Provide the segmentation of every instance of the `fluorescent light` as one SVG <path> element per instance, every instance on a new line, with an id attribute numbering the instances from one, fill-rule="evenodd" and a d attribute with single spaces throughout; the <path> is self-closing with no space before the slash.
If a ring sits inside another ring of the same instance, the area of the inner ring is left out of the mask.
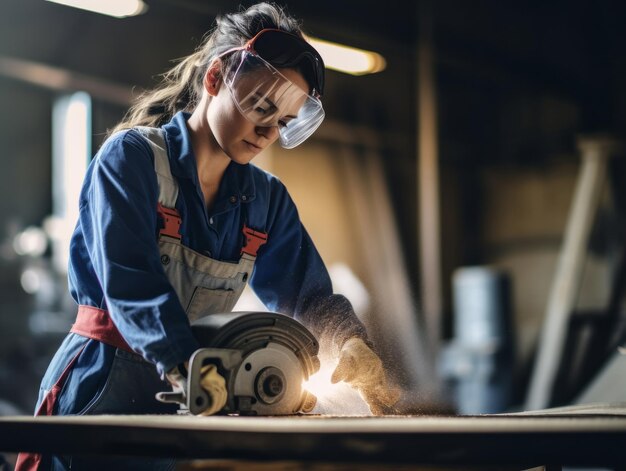
<path id="1" fill-rule="evenodd" d="M 138 15 L 147 11 L 147 5 L 141 0 L 46 0 L 48 1 L 98 13 L 120 18 Z"/>
<path id="2" fill-rule="evenodd" d="M 375 52 L 360 49 L 310 37 L 306 38 L 321 55 L 325 63 L 326 68 L 354 75 L 361 75 L 379 72 L 385 69 L 386 63 L 384 57 Z"/>

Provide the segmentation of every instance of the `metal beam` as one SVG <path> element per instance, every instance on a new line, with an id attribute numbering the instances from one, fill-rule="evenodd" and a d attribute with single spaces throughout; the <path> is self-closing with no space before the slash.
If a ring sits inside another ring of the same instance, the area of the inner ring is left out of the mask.
<path id="1" fill-rule="evenodd" d="M 435 62 L 432 9 L 431 1 L 419 2 L 418 15 L 419 33 L 417 49 L 417 128 L 418 172 L 417 176 L 418 186 L 418 227 L 419 239 L 421 298 L 424 318 L 431 355 L 433 359 L 437 357 L 441 335 L 442 295 L 440 208 L 439 193 L 438 118 L 436 94 Z"/>
<path id="2" fill-rule="evenodd" d="M 129 85 L 123 85 L 86 75 L 77 73 L 64 68 L 54 67 L 46 64 L 3 56 L 0 56 L 0 75 L 34 85 L 46 89 L 65 92 L 84 91 L 90 94 L 93 98 L 128 107 L 133 97 L 133 88 Z"/>
<path id="3" fill-rule="evenodd" d="M 541 409 L 550 405 L 554 384 L 561 362 L 568 329 L 570 316 L 574 308 L 583 271 L 589 236 L 605 181 L 609 156 L 619 147 L 617 141 L 604 137 L 580 138 L 578 145 L 582 158 L 582 164 L 567 225 L 565 230 L 563 243 L 549 297 L 536 360 L 525 407 L 530 410 Z"/>

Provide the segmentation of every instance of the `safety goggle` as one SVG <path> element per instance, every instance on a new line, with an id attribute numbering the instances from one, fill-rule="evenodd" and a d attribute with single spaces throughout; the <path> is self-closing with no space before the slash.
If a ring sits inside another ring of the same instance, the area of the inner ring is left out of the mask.
<path id="1" fill-rule="evenodd" d="M 224 73 L 224 81 L 239 111 L 250 121 L 256 125 L 264 127 L 278 126 L 279 140 L 281 146 L 288 149 L 295 147 L 308 138 L 321 124 L 325 115 L 320 99 L 320 91 L 316 87 L 323 87 L 324 73 L 323 61 L 317 52 L 301 38 L 283 31 L 266 29 L 262 31 L 240 48 L 232 49 L 222 54 L 234 53 L 230 67 Z M 310 93 L 308 93 L 283 75 L 275 67 L 292 68 L 296 66 L 300 69 L 311 86 Z"/>

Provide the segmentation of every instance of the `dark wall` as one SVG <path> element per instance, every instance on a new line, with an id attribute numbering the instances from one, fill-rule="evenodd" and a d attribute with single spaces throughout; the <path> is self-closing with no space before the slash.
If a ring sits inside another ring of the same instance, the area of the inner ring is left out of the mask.
<path id="1" fill-rule="evenodd" d="M 582 134 L 602 132 L 621 138 L 625 135 L 626 56 L 621 52 L 626 39 L 622 25 L 626 17 L 626 4 L 611 0 L 599 2 L 532 1 L 520 2 L 467 2 L 451 1 L 435 2 L 433 17 L 436 48 L 442 194 L 444 285 L 448 291 L 445 299 L 450 300 L 450 274 L 458 265 L 481 264 L 489 260 L 490 247 L 485 244 L 485 234 L 481 233 L 486 198 L 495 196 L 485 194 L 481 179 L 485 170 L 543 169 L 562 159 L 577 163 L 576 137 Z"/>

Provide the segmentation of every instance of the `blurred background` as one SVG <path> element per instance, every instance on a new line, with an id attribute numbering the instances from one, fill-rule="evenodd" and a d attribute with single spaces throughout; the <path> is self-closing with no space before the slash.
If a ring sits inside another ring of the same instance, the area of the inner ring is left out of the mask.
<path id="1" fill-rule="evenodd" d="M 419 412 L 441 407 L 468 414 L 549 407 L 588 400 L 626 400 L 626 374 L 616 374 L 617 347 L 624 339 L 624 167 L 620 142 L 626 132 L 626 3 L 618 0 L 582 1 L 362 1 L 291 0 L 277 2 L 303 21 L 304 30 L 311 37 L 377 53 L 374 70 L 346 73 L 352 59 L 340 57 L 328 74 L 324 101 L 327 117 L 317 134 L 295 150 L 270 149 L 258 158 L 258 165 L 279 176 L 291 191 L 304 222 L 332 274 L 335 290 L 349 296 L 396 381 L 407 390 L 405 402 Z M 239 3 L 222 0 L 144 0 L 145 10 L 137 16 L 118 18 L 41 0 L 1 0 L 0 5 L 0 365 L 0 414 L 32 413 L 41 377 L 50 359 L 74 319 L 76 307 L 67 293 L 65 265 L 68 240 L 77 215 L 76 198 L 87 163 L 137 94 L 157 83 L 158 76 L 195 48 L 218 14 L 237 10 Z M 238 308 L 259 308 L 250 292 Z M 602 372 L 610 378 L 610 387 L 599 383 Z"/>

